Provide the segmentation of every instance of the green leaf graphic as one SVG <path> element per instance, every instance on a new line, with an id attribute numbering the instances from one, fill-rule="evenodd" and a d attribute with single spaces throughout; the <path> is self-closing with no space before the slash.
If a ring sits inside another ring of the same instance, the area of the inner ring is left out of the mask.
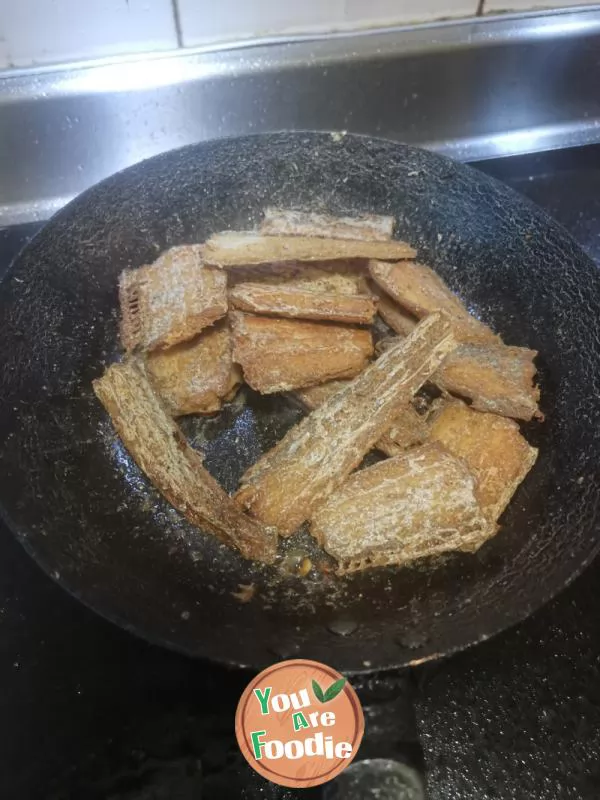
<path id="1" fill-rule="evenodd" d="M 326 691 L 324 695 L 324 702 L 328 702 L 334 699 L 342 690 L 346 683 L 346 678 L 341 678 L 333 683 Z"/>
<path id="2" fill-rule="evenodd" d="M 346 683 L 346 678 L 342 678 L 334 682 L 325 692 L 324 692 L 316 680 L 312 679 L 312 687 L 316 698 L 322 703 L 326 703 L 332 700 L 339 695 Z"/>
<path id="3" fill-rule="evenodd" d="M 317 681 L 313 679 L 312 682 L 312 687 L 316 698 L 322 703 L 326 702 L 324 694 L 320 686 Z"/>

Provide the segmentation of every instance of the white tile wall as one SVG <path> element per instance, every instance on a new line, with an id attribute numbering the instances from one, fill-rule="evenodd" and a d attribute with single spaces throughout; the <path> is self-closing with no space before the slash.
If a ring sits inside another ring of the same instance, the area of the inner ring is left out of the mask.
<path id="1" fill-rule="evenodd" d="M 273 31 L 282 32 L 290 29 L 310 31 L 326 26 L 343 15 L 344 0 L 297 0 L 293 2 L 286 0 L 219 0 L 215 3 L 210 0 L 177 0 L 184 46 L 200 44 L 206 42 L 265 35 Z"/>
<path id="2" fill-rule="evenodd" d="M 0 0 L 0 66 L 26 66 L 31 64 L 98 57 L 129 52 L 174 48 L 177 42 L 172 0 Z"/>
<path id="3" fill-rule="evenodd" d="M 478 0 L 0 0 L 0 68 L 107 56 L 117 54 L 176 48 L 178 44 L 174 8 L 178 10 L 182 41 L 185 46 L 290 33 L 307 33 L 381 26 L 449 17 L 473 16 L 478 6 Z M 485 0 L 485 13 L 546 7 L 586 5 L 586 0 Z"/>
<path id="4" fill-rule="evenodd" d="M 503 11 L 522 11 L 566 7 L 570 7 L 590 5 L 595 5 L 599 0 L 486 0 L 485 5 L 485 13 L 495 13 Z"/>
<path id="5" fill-rule="evenodd" d="M 453 17 L 472 16 L 476 13 L 478 5 L 477 0 L 345 0 L 347 22 L 362 27 L 367 24 L 387 22 L 396 23 L 403 23 L 417 21 L 427 21 Z"/>
<path id="6" fill-rule="evenodd" d="M 478 0 L 295 0 L 218 0 L 177 0 L 178 4 L 184 46 L 189 46 L 218 41 L 230 41 L 234 39 L 273 35 L 284 33 L 308 33 L 321 31 L 340 30 L 419 21 L 451 16 L 469 16 L 475 13 Z"/>

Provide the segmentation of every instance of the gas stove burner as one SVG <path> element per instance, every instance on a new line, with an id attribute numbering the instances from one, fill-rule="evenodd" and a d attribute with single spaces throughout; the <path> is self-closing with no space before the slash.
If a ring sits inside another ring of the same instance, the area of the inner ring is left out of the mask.
<path id="1" fill-rule="evenodd" d="M 425 792 L 423 782 L 418 773 L 412 768 L 393 760 L 385 759 L 369 759 L 351 764 L 330 786 L 325 788 L 323 800 L 425 800 Z"/>

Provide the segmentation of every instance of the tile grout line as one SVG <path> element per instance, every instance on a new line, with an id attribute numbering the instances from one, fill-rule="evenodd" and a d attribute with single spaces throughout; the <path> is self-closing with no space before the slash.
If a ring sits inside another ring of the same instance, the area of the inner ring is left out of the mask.
<path id="1" fill-rule="evenodd" d="M 175 26 L 176 35 L 177 41 L 177 46 L 182 49 L 183 45 L 183 38 L 181 25 L 181 21 L 179 9 L 178 0 L 171 0 L 172 9 Z"/>

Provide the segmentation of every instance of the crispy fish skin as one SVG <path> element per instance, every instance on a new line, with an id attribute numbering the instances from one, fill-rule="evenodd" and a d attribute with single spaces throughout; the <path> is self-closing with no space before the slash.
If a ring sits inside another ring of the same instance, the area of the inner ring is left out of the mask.
<path id="1" fill-rule="evenodd" d="M 422 444 L 428 438 L 428 426 L 425 420 L 416 410 L 411 403 L 407 403 L 396 416 L 389 430 L 384 433 L 375 444 L 375 448 L 392 458 L 405 450 L 418 444 Z M 299 390 L 293 393 L 307 410 L 312 411 L 317 408 L 347 385 L 349 381 L 336 380 Z"/>
<path id="2" fill-rule="evenodd" d="M 220 270 L 203 265 L 201 245 L 186 245 L 172 248 L 161 255 L 153 264 L 133 270 L 123 270 L 119 280 L 119 293 L 121 312 L 121 337 L 124 348 L 128 351 L 136 349 L 148 351 L 172 346 L 192 338 L 227 313 L 227 278 Z"/>
<path id="3" fill-rule="evenodd" d="M 293 286 L 271 286 L 264 284 L 244 283 L 232 288 L 229 293 L 230 303 L 236 308 L 243 311 L 286 318 L 293 318 L 364 324 L 371 324 L 375 313 L 375 303 L 372 297 L 368 295 L 321 294 L 311 291 L 303 291 Z"/>
<path id="4" fill-rule="evenodd" d="M 470 400 L 474 409 L 526 421 L 543 416 L 538 407 L 541 391 L 533 383 L 537 371 L 533 361 L 538 352 L 526 348 L 501 345 L 461 344 L 431 379 L 440 389 Z"/>
<path id="5" fill-rule="evenodd" d="M 192 413 L 211 414 L 220 410 L 224 400 L 229 398 L 242 381 L 241 369 L 232 362 L 232 337 L 229 328 L 222 320 L 214 326 L 204 331 L 194 339 L 171 348 L 150 353 L 146 361 L 147 372 L 152 384 L 172 415 L 176 417 Z"/>
<path id="6" fill-rule="evenodd" d="M 492 414 L 474 410 L 457 401 L 448 404 L 435 416 L 431 424 L 430 437 L 432 441 L 437 441 L 455 456 L 463 458 L 477 479 L 476 495 L 489 521 L 496 522 L 509 503 L 515 491 L 534 465 L 539 451 L 530 445 L 520 433 L 518 425 L 512 420 Z"/>
<path id="7" fill-rule="evenodd" d="M 311 514 L 345 479 L 393 422 L 395 417 L 456 345 L 450 320 L 444 313 L 432 314 L 419 324 L 411 336 L 389 349 L 354 380 L 290 430 L 279 443 L 244 474 L 236 500 L 253 515 L 265 523 L 277 527 L 282 535 L 293 533 Z"/>
<path id="8" fill-rule="evenodd" d="M 496 530 L 483 514 L 476 496 L 476 481 L 464 462 L 436 443 L 425 445 L 357 472 L 324 504 L 315 511 L 311 518 L 311 532 L 321 546 L 338 561 L 338 572 L 343 573 L 384 565 L 404 565 L 420 558 L 454 550 L 471 552 L 477 550 Z"/>
<path id="9" fill-rule="evenodd" d="M 117 433 L 140 468 L 164 497 L 194 525 L 210 532 L 227 545 L 239 551 L 243 557 L 270 563 L 274 560 L 277 546 L 277 534 L 246 516 L 203 466 L 201 455 L 191 447 L 168 413 L 149 382 L 144 364 L 135 358 L 109 367 L 102 377 L 93 382 L 94 391 L 110 416 Z"/>
<path id="10" fill-rule="evenodd" d="M 443 310 L 454 320 L 456 337 L 460 341 L 481 341 L 498 342 L 499 338 L 490 328 L 472 316 L 457 296 L 452 292 L 439 275 L 426 265 L 406 260 L 393 264 L 372 260 L 369 264 L 369 271 L 376 283 L 404 309 L 410 314 L 420 319 L 437 310 Z"/>
<path id="11" fill-rule="evenodd" d="M 336 378 L 353 377 L 364 368 L 373 352 L 371 331 L 342 325 L 300 320 L 290 320 L 246 314 L 241 312 L 230 312 L 234 346 L 233 360 L 241 366 L 247 383 L 257 391 L 265 394 L 287 391 Z"/>
<path id="12" fill-rule="evenodd" d="M 207 264 L 219 267 L 243 267 L 252 265 L 291 261 L 305 262 L 338 260 L 362 258 L 367 259 L 395 260 L 415 257 L 416 251 L 406 243 L 399 241 L 368 241 L 296 236 L 264 236 L 253 231 L 227 231 L 211 236 L 204 245 L 203 255 Z"/>
<path id="13" fill-rule="evenodd" d="M 355 217 L 337 217 L 310 211 L 304 211 L 267 207 L 264 212 L 264 219 L 260 226 L 260 233 L 266 235 L 291 235 L 340 239 L 353 239 L 365 241 L 390 241 L 393 235 L 394 218 L 390 216 L 383 216 L 371 214 L 366 214 Z"/>

